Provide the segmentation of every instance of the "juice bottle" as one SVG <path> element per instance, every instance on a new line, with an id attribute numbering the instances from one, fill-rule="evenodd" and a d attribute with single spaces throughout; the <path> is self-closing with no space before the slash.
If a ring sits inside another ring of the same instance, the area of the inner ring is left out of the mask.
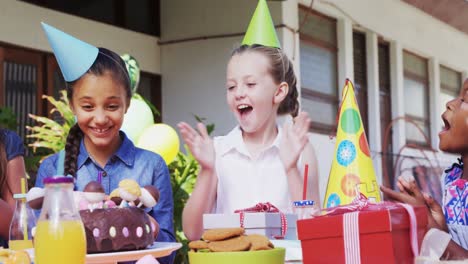
<path id="1" fill-rule="evenodd" d="M 34 213 L 31 209 L 26 202 L 26 196 L 24 192 L 20 194 L 14 194 L 14 199 L 16 200 L 16 204 L 14 214 L 12 220 L 10 224 L 9 235 L 9 248 L 13 250 L 25 250 L 23 249 L 33 248 L 32 237 L 32 230 L 36 223 L 36 219 Z"/>
<path id="2" fill-rule="evenodd" d="M 86 251 L 86 239 L 83 224 L 74 203 L 73 196 L 73 177 L 49 177 L 44 179 L 45 189 L 45 195 L 42 210 L 37 224 L 34 244 L 35 252 L 35 264 L 60 264 L 64 263 L 71 264 L 81 264 L 85 263 Z"/>

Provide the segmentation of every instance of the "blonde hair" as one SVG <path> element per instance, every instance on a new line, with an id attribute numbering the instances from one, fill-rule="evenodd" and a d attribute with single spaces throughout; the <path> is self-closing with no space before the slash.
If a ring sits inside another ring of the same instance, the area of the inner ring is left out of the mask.
<path id="1" fill-rule="evenodd" d="M 278 110 L 278 114 L 290 114 L 294 117 L 296 117 L 299 111 L 298 92 L 296 87 L 297 81 L 293 68 L 292 62 L 288 58 L 281 49 L 254 44 L 255 45 L 243 45 L 234 50 L 231 56 L 242 54 L 248 52 L 257 52 L 263 54 L 269 59 L 270 65 L 268 71 L 274 79 L 275 83 L 279 84 L 282 82 L 286 82 L 289 86 L 288 94 L 280 104 Z"/>

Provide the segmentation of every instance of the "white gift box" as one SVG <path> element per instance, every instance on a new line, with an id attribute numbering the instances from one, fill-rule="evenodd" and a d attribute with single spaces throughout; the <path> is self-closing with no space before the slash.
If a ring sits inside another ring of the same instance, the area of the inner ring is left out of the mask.
<path id="1" fill-rule="evenodd" d="M 280 213 L 254 213 L 246 212 L 244 215 L 244 226 L 246 234 L 261 234 L 266 236 L 271 239 L 281 236 L 281 220 Z M 229 228 L 240 227 L 240 213 L 235 213 L 231 214 L 203 214 L 203 223 L 204 229 L 225 228 Z M 297 239 L 296 225 L 297 215 L 293 214 L 284 214 L 287 222 L 287 228 L 284 239 L 293 240 Z"/>

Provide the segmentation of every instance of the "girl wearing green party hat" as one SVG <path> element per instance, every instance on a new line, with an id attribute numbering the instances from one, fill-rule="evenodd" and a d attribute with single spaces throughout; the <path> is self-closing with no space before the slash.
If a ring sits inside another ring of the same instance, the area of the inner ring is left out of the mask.
<path id="1" fill-rule="evenodd" d="M 301 170 L 307 163 L 310 168 L 307 198 L 315 200 L 319 204 L 317 164 L 314 151 L 308 140 L 307 132 L 311 121 L 305 112 L 299 113 L 298 94 L 296 87 L 296 79 L 291 62 L 281 49 L 269 11 L 265 0 L 260 0 L 254 14 L 241 46 L 234 51 L 227 66 L 226 93 L 228 106 L 238 121 L 238 125 L 227 135 L 210 139 L 204 125 L 199 123 L 196 130 L 183 121 L 178 126 L 183 137 L 190 150 L 199 163 L 201 167 L 194 190 L 184 209 L 183 216 L 183 226 L 184 232 L 189 240 L 199 239 L 203 231 L 203 214 L 212 212 L 219 213 L 232 213 L 236 210 L 249 207 L 261 202 L 269 202 L 285 213 L 292 212 L 292 201 L 302 199 L 303 181 Z M 280 127 L 277 123 L 278 115 L 290 113 L 294 118 L 294 123 Z"/>

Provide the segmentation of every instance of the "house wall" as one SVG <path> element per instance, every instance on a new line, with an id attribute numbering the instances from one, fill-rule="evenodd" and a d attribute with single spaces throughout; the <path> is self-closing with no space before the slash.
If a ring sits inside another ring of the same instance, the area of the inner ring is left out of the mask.
<path id="1" fill-rule="evenodd" d="M 237 123 L 225 104 L 225 70 L 231 51 L 240 44 L 257 1 L 247 0 L 222 1 L 216 0 L 181 0 L 161 1 L 161 38 L 154 37 L 81 18 L 13 0 L 0 0 L 0 41 L 37 50 L 51 51 L 39 23 L 44 21 L 94 45 L 107 47 L 120 53 L 129 53 L 136 57 L 144 71 L 162 75 L 163 121 L 174 127 L 180 120 L 195 124 L 194 114 L 205 117 L 208 123 L 216 123 L 215 136 L 227 133 Z M 429 59 L 430 68 L 430 112 L 432 146 L 437 150 L 437 133 L 442 124 L 438 110 L 441 106 L 437 99 L 439 92 L 439 80 L 438 65 L 442 64 L 462 73 L 465 79 L 468 75 L 468 36 L 419 10 L 399 0 L 313 0 L 289 0 L 285 1 L 267 1 L 275 24 L 282 26 L 277 29 L 283 49 L 293 61 L 299 78 L 299 49 L 297 9 L 298 5 L 310 6 L 317 11 L 338 19 L 338 84 L 343 85 L 345 79 L 353 77 L 352 42 L 352 30 L 356 29 L 366 33 L 368 52 L 369 111 L 369 128 L 373 137 L 368 139 L 373 156 L 379 183 L 381 179 L 379 120 L 377 83 L 378 84 L 376 52 L 377 38 L 390 42 L 392 97 L 392 114 L 394 118 L 404 114 L 402 60 L 403 50 L 407 50 Z M 334 149 L 334 140 L 325 135 L 313 133 L 309 136 L 318 154 L 322 198 L 325 191 Z M 401 154 L 418 158 L 426 155 L 433 165 L 437 159 L 441 167 L 448 166 L 456 156 L 405 148 Z M 405 128 L 400 121 L 394 128 L 394 152 L 398 152 L 405 142 Z M 406 158 L 401 165 L 410 164 L 411 158 Z"/>
<path id="2" fill-rule="evenodd" d="M 343 84 L 346 77 L 352 78 L 353 66 L 348 56 L 352 56 L 352 29 L 366 32 L 367 43 L 369 98 L 369 128 L 372 136 L 369 141 L 374 163 L 377 173 L 377 178 L 380 183 L 382 173 L 380 157 L 381 146 L 378 97 L 378 76 L 376 54 L 377 37 L 390 43 L 392 96 L 392 119 L 404 115 L 403 64 L 403 49 L 428 59 L 429 63 L 430 115 L 431 128 L 430 132 L 432 148 L 438 150 L 438 133 L 443 124 L 440 117 L 442 108 L 438 99 L 440 88 L 439 63 L 458 71 L 462 72 L 462 76 L 466 77 L 468 68 L 468 45 L 467 47 L 468 36 L 412 6 L 397 0 L 384 0 L 380 1 L 366 0 L 347 1 L 343 0 L 317 0 L 312 3 L 312 8 L 329 16 L 336 18 L 338 22 L 339 46 L 338 56 L 339 70 L 339 83 Z M 423 165 L 435 167 L 447 167 L 455 160 L 456 155 L 450 155 L 439 152 L 421 151 L 404 147 L 406 141 L 404 123 L 396 122 L 393 132 L 394 153 L 398 153 L 403 148 L 398 166 L 403 171 L 408 167 L 414 166 L 415 162 Z M 328 176 L 332 155 L 319 155 L 319 164 L 323 165 L 320 171 L 322 185 Z M 330 148 L 331 142 L 323 143 L 327 141 L 327 136 L 317 134 L 315 143 L 318 148 Z M 299 0 L 300 5 L 311 6 L 311 0 Z M 322 193 L 325 188 L 323 184 L 321 189 Z M 346 26 L 352 23 L 352 27 Z"/>
<path id="3" fill-rule="evenodd" d="M 216 124 L 215 135 L 223 135 L 232 129 L 236 123 L 226 104 L 226 90 L 225 86 L 226 66 L 232 51 L 240 44 L 256 5 L 256 1 L 246 0 L 232 1 L 200 0 L 194 1 L 175 0 L 161 2 L 161 42 L 161 56 L 164 121 L 172 125 L 184 120 L 195 125 L 193 114 L 205 117 L 208 123 Z M 290 20 L 297 24 L 297 18 L 292 17 L 297 13 L 297 5 L 293 5 L 283 8 L 281 2 L 270 2 L 269 5 L 275 25 Z M 297 47 L 293 40 L 293 35 L 286 29 L 280 29 L 278 33 L 283 45 L 288 47 L 288 56 L 292 54 Z M 284 41 L 283 35 L 288 35 L 288 40 Z"/>
<path id="4" fill-rule="evenodd" d="M 466 76 L 468 56 L 467 35 L 439 21 L 406 3 L 396 0 L 375 1 L 371 0 L 315 0 L 312 5 L 313 9 L 337 19 L 338 45 L 339 84 L 343 84 L 346 78 L 353 79 L 352 38 L 353 29 L 366 32 L 368 52 L 369 114 L 369 128 L 373 137 L 369 139 L 371 149 L 379 183 L 382 173 L 380 157 L 381 146 L 377 83 L 378 79 L 376 46 L 378 37 L 390 43 L 392 90 L 392 117 L 404 116 L 402 60 L 403 50 L 408 50 L 430 60 L 430 81 L 431 135 L 433 148 L 438 149 L 438 131 L 442 124 L 440 117 L 438 97 L 439 90 L 438 79 L 438 67 L 439 63 L 461 72 Z M 211 0 L 185 1 L 162 1 L 162 42 L 167 41 L 195 37 L 205 37 L 197 40 L 161 45 L 161 59 L 163 82 L 163 107 L 165 111 L 164 121 L 172 125 L 182 120 L 195 123 L 192 114 L 197 114 L 216 124 L 215 135 L 225 134 L 235 125 L 235 121 L 225 105 L 225 94 L 224 89 L 225 67 L 230 51 L 241 42 L 242 36 L 211 38 L 209 36 L 244 32 L 257 2 L 247 0 L 222 2 Z M 318 154 L 322 198 L 325 190 L 334 150 L 334 140 L 323 134 L 311 134 L 310 138 Z M 294 29 L 298 28 L 297 5 L 310 6 L 311 1 L 303 0 L 289 0 L 281 2 L 272 1 L 268 2 L 275 25 L 287 24 Z M 298 35 L 282 27 L 278 32 L 283 43 L 283 48 L 298 66 Z M 438 153 L 434 156 L 432 152 L 423 153 L 413 149 L 404 149 L 401 154 L 418 158 L 428 156 L 432 163 L 437 159 L 442 167 L 448 166 L 454 160 L 454 156 Z M 406 142 L 404 122 L 398 122 L 395 126 L 393 139 L 395 147 L 394 152 L 399 152 Z M 178 26 L 181 20 L 185 26 Z M 409 162 L 404 161 L 402 166 Z"/>
<path id="5" fill-rule="evenodd" d="M 142 70 L 148 72 L 156 74 L 160 74 L 160 50 L 158 44 L 158 38 L 144 34 L 123 29 L 110 25 L 44 8 L 23 2 L 12 0 L 0 0 L 0 41 L 6 43 L 37 50 L 52 52 L 41 26 L 41 21 L 49 24 L 91 44 L 108 48 L 120 54 L 128 53 L 135 57 L 138 61 Z"/>

